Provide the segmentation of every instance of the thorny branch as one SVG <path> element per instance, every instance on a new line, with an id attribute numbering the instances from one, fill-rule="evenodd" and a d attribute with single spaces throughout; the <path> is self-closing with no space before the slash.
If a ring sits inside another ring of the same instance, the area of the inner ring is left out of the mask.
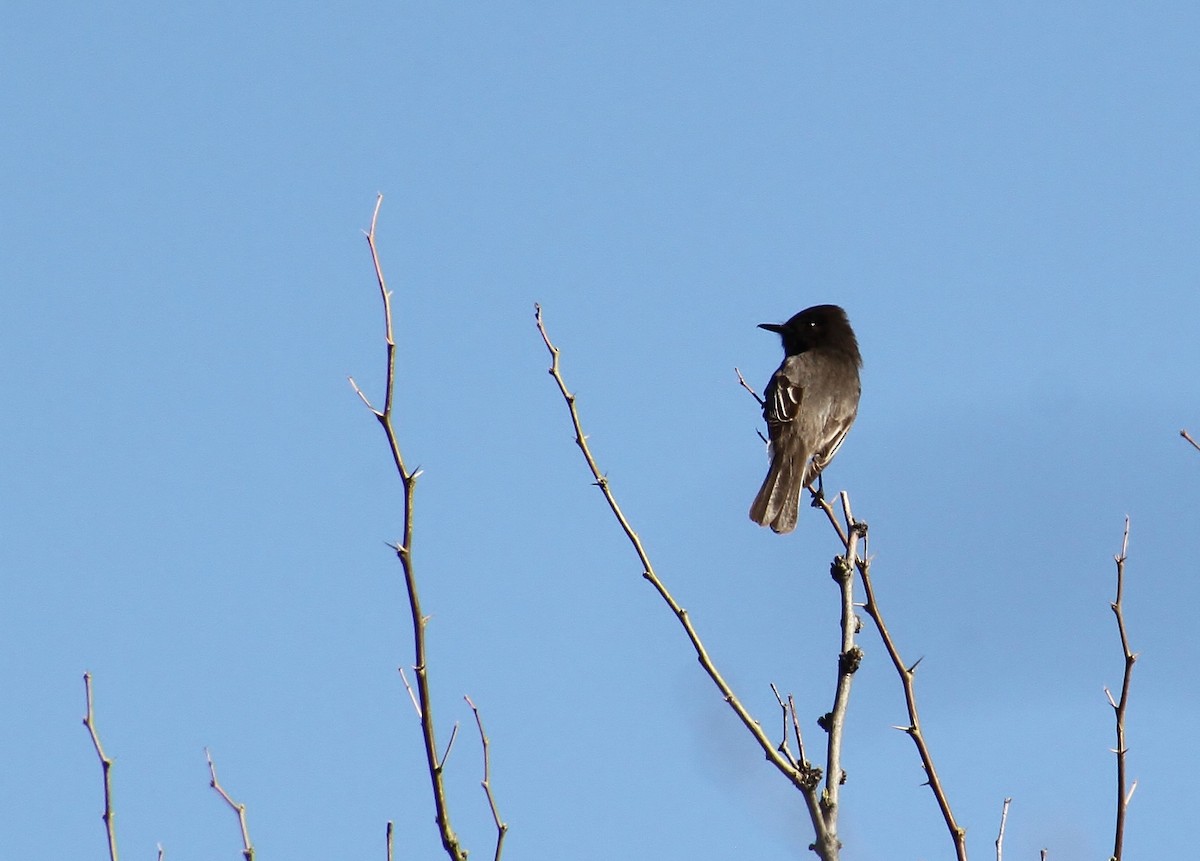
<path id="1" fill-rule="evenodd" d="M 255 852 L 249 836 L 246 815 L 246 808 L 244 804 L 235 802 L 218 781 L 213 760 L 209 751 L 205 749 L 205 754 L 210 773 L 210 785 L 223 799 L 238 817 L 243 843 L 243 849 L 242 854 L 245 861 L 254 861 Z"/>
<path id="2" fill-rule="evenodd" d="M 392 294 L 387 288 L 376 244 L 376 227 L 383 196 L 379 194 L 366 236 L 383 304 L 386 348 L 386 379 L 384 405 L 382 409 L 375 408 L 351 377 L 350 382 L 355 391 L 379 422 L 385 433 L 394 464 L 403 486 L 402 537 L 398 543 L 391 545 L 402 565 L 413 629 L 416 687 L 424 750 L 433 794 L 438 828 L 444 850 L 453 861 L 466 861 L 468 851 L 462 847 L 451 825 L 443 778 L 442 764 L 439 760 L 426 659 L 426 630 L 427 618 L 422 612 L 416 582 L 412 549 L 414 496 L 419 469 L 410 472 L 403 458 L 393 423 L 396 347 L 393 333 Z"/>
<path id="3" fill-rule="evenodd" d="M 1133 668 L 1138 656 L 1131 650 L 1123 615 L 1123 598 L 1124 570 L 1127 554 L 1130 521 L 1126 516 L 1121 551 L 1114 557 L 1117 577 L 1115 600 L 1110 605 L 1115 615 L 1124 659 L 1124 672 L 1119 700 L 1115 700 L 1106 686 L 1105 694 L 1114 711 L 1116 728 L 1117 788 L 1116 820 L 1112 861 L 1121 861 L 1122 857 L 1125 825 L 1127 809 L 1136 786 L 1136 781 L 1127 788 L 1125 720 Z"/>
<path id="4" fill-rule="evenodd" d="M 85 672 L 83 677 L 85 685 L 86 712 L 82 722 L 89 732 L 96 753 L 102 767 L 104 794 L 104 812 L 102 816 L 105 825 L 110 861 L 119 861 L 116 840 L 112 799 L 112 783 L 111 770 L 114 762 L 105 754 L 95 725 L 93 708 L 92 679 L 90 672 Z"/>

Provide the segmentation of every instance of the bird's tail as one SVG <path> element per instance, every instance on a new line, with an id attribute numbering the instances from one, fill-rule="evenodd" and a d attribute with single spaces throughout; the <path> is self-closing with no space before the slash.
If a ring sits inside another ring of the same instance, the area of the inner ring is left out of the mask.
<path id="1" fill-rule="evenodd" d="M 773 455 L 768 473 L 749 511 L 750 519 L 763 526 L 768 526 L 776 533 L 792 532 L 797 524 L 799 498 L 804 486 L 803 473 L 807 471 L 807 458 L 791 456 L 784 452 L 778 452 Z"/>

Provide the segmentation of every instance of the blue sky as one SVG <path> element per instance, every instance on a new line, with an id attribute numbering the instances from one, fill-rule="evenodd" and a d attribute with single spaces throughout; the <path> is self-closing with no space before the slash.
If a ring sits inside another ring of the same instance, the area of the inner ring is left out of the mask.
<path id="1" fill-rule="evenodd" d="M 211 747 L 225 786 L 247 806 L 259 858 L 383 857 L 384 821 L 396 820 L 398 857 L 438 857 L 417 725 L 395 668 L 412 662 L 399 568 L 384 544 L 399 536 L 399 491 L 380 432 L 345 380 L 350 373 L 374 396 L 384 379 L 380 311 L 362 230 L 383 191 L 379 242 L 397 305 L 399 427 L 408 460 L 421 466 L 416 539 L 441 737 L 464 723 L 448 772 L 456 827 L 476 857 L 489 857 L 492 835 L 466 693 L 480 706 L 493 744 L 493 780 L 515 858 L 808 858 L 804 810 L 719 700 L 589 482 L 532 321 L 540 301 L 597 455 L 660 570 L 744 700 L 768 727 L 778 719 L 768 682 L 796 694 L 811 737 L 831 698 L 837 643 L 830 531 L 812 511 L 783 539 L 751 525 L 745 513 L 765 469 L 754 403 L 735 385 L 734 365 L 760 388 L 779 360 L 778 340 L 754 327 L 824 301 L 847 308 L 865 356 L 860 418 L 827 478 L 869 523 L 879 595 L 902 649 L 916 659 L 925 728 L 975 857 L 989 856 L 1003 798 L 1010 795 L 1009 857 L 1106 858 L 1112 828 L 1113 729 L 1102 686 L 1120 684 L 1121 656 L 1109 606 L 1124 515 L 1132 517 L 1126 615 L 1138 661 L 1130 710 L 1130 857 L 1184 857 L 1192 846 L 1183 807 L 1194 792 L 1197 640 L 1200 458 L 1177 434 L 1199 426 L 1200 11 L 1192 4 L 699 4 L 10 4 L 0 42 L 3 171 L 0 324 L 4 600 L 0 600 L 1 857 L 102 857 L 100 772 L 82 726 L 84 669 L 94 672 L 100 732 L 114 760 L 119 841 L 125 857 L 233 858 L 240 845 L 233 816 L 208 788 L 203 747 Z M 949 844 L 901 723 L 904 703 L 879 641 L 867 631 L 848 729 L 842 828 L 845 860 L 950 858 Z"/>

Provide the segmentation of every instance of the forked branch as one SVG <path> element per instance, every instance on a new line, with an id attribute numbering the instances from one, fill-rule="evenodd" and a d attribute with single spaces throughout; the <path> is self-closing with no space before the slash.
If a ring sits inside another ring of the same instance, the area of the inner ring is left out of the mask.
<path id="1" fill-rule="evenodd" d="M 254 861 L 255 851 L 249 836 L 245 805 L 234 800 L 218 781 L 213 760 L 209 751 L 205 749 L 205 754 L 210 773 L 210 785 L 236 814 L 238 819 L 243 843 L 243 849 L 242 854 L 245 861 Z"/>
<path id="2" fill-rule="evenodd" d="M 866 597 L 863 609 L 872 620 L 877 630 L 902 684 L 908 716 L 908 726 L 898 727 L 913 739 L 927 777 L 927 782 L 935 798 L 955 848 L 957 861 L 967 861 L 965 829 L 958 825 L 939 777 L 929 748 L 923 733 L 917 705 L 914 681 L 917 662 L 911 665 L 905 663 L 885 622 L 870 575 L 871 557 L 865 550 L 854 562 Z M 848 497 L 844 491 L 841 496 L 846 524 L 845 529 L 839 522 L 831 504 L 822 497 L 816 497 L 814 503 L 824 511 L 830 523 L 843 541 L 849 541 L 849 536 L 857 532 L 866 537 L 868 528 L 865 522 L 854 520 L 849 510 Z"/>

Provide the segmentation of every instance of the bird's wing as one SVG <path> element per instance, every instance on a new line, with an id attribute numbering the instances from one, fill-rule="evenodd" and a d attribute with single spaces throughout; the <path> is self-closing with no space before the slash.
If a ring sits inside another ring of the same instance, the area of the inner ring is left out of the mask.
<path id="1" fill-rule="evenodd" d="M 772 440 L 787 427 L 805 443 L 804 447 L 811 452 L 822 440 L 822 430 L 829 418 L 830 400 L 819 386 L 818 362 L 810 352 L 787 358 L 773 376 L 766 389 L 763 412 Z"/>
<path id="2" fill-rule="evenodd" d="M 772 377 L 764 393 L 763 414 L 773 438 L 781 426 L 794 421 L 799 412 L 803 398 L 804 390 L 799 381 L 791 379 L 786 372 L 786 367 L 781 367 Z"/>

